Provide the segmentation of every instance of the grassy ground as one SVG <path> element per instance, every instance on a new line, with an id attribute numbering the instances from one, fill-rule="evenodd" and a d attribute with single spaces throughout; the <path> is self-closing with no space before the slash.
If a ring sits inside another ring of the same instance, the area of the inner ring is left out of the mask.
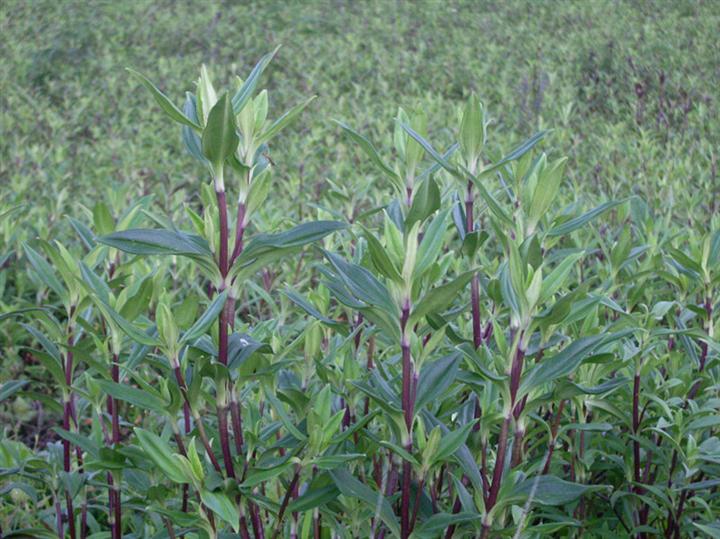
<path id="1" fill-rule="evenodd" d="M 431 126 L 443 126 L 457 103 L 473 90 L 484 100 L 499 127 L 501 143 L 518 140 L 542 126 L 556 129 L 550 143 L 572 158 L 568 169 L 579 191 L 620 196 L 633 192 L 646 195 L 650 203 L 660 205 L 675 197 L 688 198 L 688 207 L 676 207 L 679 214 L 697 217 L 691 192 L 677 193 L 692 184 L 696 193 L 709 186 L 718 132 L 717 118 L 720 48 L 711 37 L 719 22 L 720 8 L 716 2 L 579 2 L 575 3 L 383 2 L 269 2 L 254 6 L 220 5 L 209 2 L 6 2 L 2 10 L 4 60 L 0 68 L 2 125 L 0 176 L 11 188 L 4 201 L 33 201 L 55 221 L 78 201 L 96 200 L 97 193 L 120 187 L 132 191 L 163 184 L 166 193 L 180 189 L 200 172 L 177 144 L 177 133 L 124 69 L 128 65 L 148 74 L 179 101 L 181 88 L 191 89 L 198 65 L 205 62 L 220 81 L 247 71 L 262 54 L 279 44 L 283 46 L 265 81 L 276 90 L 277 110 L 311 93 L 319 96 L 299 127 L 286 134 L 275 153 L 284 184 L 290 192 L 300 180 L 307 186 L 328 177 L 341 182 L 364 182 L 366 176 L 344 168 L 341 157 L 349 151 L 330 119 L 339 118 L 371 134 L 380 146 L 388 147 L 395 107 L 422 103 L 430 112 Z"/>

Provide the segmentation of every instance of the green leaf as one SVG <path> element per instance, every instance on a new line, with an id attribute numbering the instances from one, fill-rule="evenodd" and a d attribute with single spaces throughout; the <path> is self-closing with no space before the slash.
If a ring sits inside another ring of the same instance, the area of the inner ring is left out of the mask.
<path id="1" fill-rule="evenodd" d="M 29 308 L 24 308 L 15 310 L 10 312 L 0 313 L 0 321 L 10 318 L 18 316 L 25 313 L 32 312 L 45 312 L 47 309 L 40 307 L 31 307 Z"/>
<path id="2" fill-rule="evenodd" d="M 220 492 L 212 492 L 202 488 L 200 495 L 202 502 L 220 518 L 231 526 L 236 533 L 238 532 L 240 516 L 238 506 L 227 494 Z"/>
<path id="3" fill-rule="evenodd" d="M 413 307 L 409 323 L 412 324 L 420 320 L 429 313 L 439 313 L 443 311 L 455 300 L 457 295 L 467 284 L 472 278 L 474 271 L 469 271 L 460 275 L 452 281 L 431 290 Z"/>
<path id="4" fill-rule="evenodd" d="M 97 238 L 99 242 L 131 254 L 142 255 L 182 255 L 200 257 L 212 257 L 212 253 L 206 241 L 201 237 L 182 232 L 163 229 L 129 229 Z"/>
<path id="5" fill-rule="evenodd" d="M 239 262 L 242 263 L 272 251 L 280 249 L 300 247 L 319 240 L 331 233 L 346 228 L 346 224 L 335 221 L 316 221 L 301 224 L 287 231 L 274 234 L 259 234 L 254 236 L 238 259 Z"/>
<path id="6" fill-rule="evenodd" d="M 606 487 L 602 485 L 586 485 L 565 481 L 557 477 L 550 475 L 542 475 L 528 478 L 515 485 L 513 491 L 513 496 L 517 496 L 526 498 L 532 494 L 532 500 L 536 503 L 543 505 L 554 506 L 564 505 L 572 502 L 576 500 L 586 493 L 598 490 L 604 490 Z"/>
<path id="7" fill-rule="evenodd" d="M 440 155 L 426 139 L 407 124 L 400 122 L 401 127 L 417 142 L 418 142 L 423 149 L 439 164 L 449 172 L 454 175 L 459 176 L 460 174 L 458 170 L 450 164 L 444 156 Z"/>
<path id="8" fill-rule="evenodd" d="M 58 427 L 54 427 L 53 430 L 62 438 L 69 441 L 73 445 L 78 447 L 96 459 L 100 459 L 100 447 L 96 442 L 89 438 L 80 434 L 68 431 Z"/>
<path id="9" fill-rule="evenodd" d="M 106 319 L 114 324 L 136 342 L 144 345 L 153 346 L 158 344 L 157 340 L 152 336 L 142 331 L 129 322 L 113 309 L 109 304 L 107 300 L 107 294 L 98 283 L 102 282 L 85 264 L 81 264 L 80 268 L 83 279 L 94 293 L 92 298 L 98 308 Z"/>
<path id="10" fill-rule="evenodd" d="M 192 482 L 192 478 L 187 477 L 184 467 L 179 459 L 180 455 L 174 454 L 170 446 L 162 439 L 153 433 L 137 427 L 134 430 L 140 444 L 147 455 L 171 481 L 182 484 Z"/>
<path id="11" fill-rule="evenodd" d="M 312 96 L 304 102 L 296 105 L 286 112 L 279 118 L 265 131 L 261 134 L 256 144 L 261 144 L 267 142 L 296 119 L 299 115 L 317 96 Z"/>
<path id="12" fill-rule="evenodd" d="M 431 176 L 420 184 L 419 188 L 413 197 L 412 204 L 405 221 L 405 227 L 409 230 L 415 222 L 424 220 L 434 212 L 439 209 L 441 200 L 441 194 L 437 184 Z"/>
<path id="13" fill-rule="evenodd" d="M 194 341 L 204 334 L 207 330 L 218 317 L 225 305 L 227 298 L 227 291 L 223 291 L 222 293 L 218 294 L 208 308 L 203 314 L 182 336 L 180 340 L 180 345 Z"/>
<path id="14" fill-rule="evenodd" d="M 402 283 L 402 278 L 397 268 L 388 255 L 387 250 L 373 234 L 368 230 L 364 228 L 364 237 L 368 244 L 368 251 L 374 266 L 384 276 L 398 283 Z"/>
<path id="15" fill-rule="evenodd" d="M 585 252 L 580 252 L 571 254 L 564 259 L 543 279 L 539 303 L 541 305 L 551 297 L 564 283 L 567 277 L 577 261 L 584 256 Z"/>
<path id="16" fill-rule="evenodd" d="M 313 488 L 312 486 L 300 496 L 289 503 L 287 510 L 290 513 L 309 511 L 317 507 L 325 506 L 330 502 L 336 499 L 340 492 L 334 484 L 319 488 Z"/>
<path id="17" fill-rule="evenodd" d="M 278 415 L 282 423 L 285 427 L 297 440 L 302 441 L 307 440 L 307 436 L 302 433 L 295 425 L 288 414 L 283 405 L 274 394 L 273 390 L 266 386 L 264 393 L 271 405 Z"/>
<path id="18" fill-rule="evenodd" d="M 150 91 L 154 99 L 166 114 L 168 116 L 175 121 L 193 128 L 200 130 L 201 128 L 198 124 L 190 120 L 182 111 L 145 76 L 133 69 L 127 68 L 128 71 L 139 79 L 142 84 Z"/>
<path id="19" fill-rule="evenodd" d="M 424 233 L 422 241 L 418 247 L 414 272 L 415 276 L 422 276 L 431 265 L 436 262 L 442 250 L 443 242 L 447 225 L 447 216 L 451 210 L 447 209 L 438 213 L 426 229 Z"/>
<path id="20" fill-rule="evenodd" d="M 716 522 L 715 523 L 703 524 L 692 522 L 693 525 L 710 538 L 715 539 L 720 539 L 720 523 Z"/>
<path id="21" fill-rule="evenodd" d="M 263 56 L 253 69 L 241 87 L 232 98 L 232 105 L 233 111 L 236 115 L 242 110 L 255 91 L 260 77 L 279 49 L 279 45 L 270 53 Z"/>
<path id="22" fill-rule="evenodd" d="M 234 153 L 239 141 L 235 125 L 235 119 L 229 97 L 226 92 L 217 102 L 210 111 L 207 123 L 202 135 L 202 148 L 203 154 L 212 164 L 217 174 L 227 158 Z"/>
<path id="23" fill-rule="evenodd" d="M 396 536 L 400 536 L 400 528 L 390 504 L 383 494 L 362 483 L 348 472 L 345 468 L 341 468 L 329 472 L 341 494 L 348 497 L 358 499 L 366 504 L 373 513 L 378 512 L 380 517 L 391 532 Z"/>
<path id="24" fill-rule="evenodd" d="M 468 522 L 476 521 L 482 517 L 476 513 L 465 512 L 463 513 L 450 514 L 448 513 L 437 513 L 432 516 L 414 529 L 412 536 L 415 539 L 434 539 L 443 536 L 445 531 L 452 525 L 456 525 Z"/>
<path id="25" fill-rule="evenodd" d="M 415 466 L 419 467 L 421 465 L 416 458 L 412 455 L 405 449 L 398 445 L 392 442 L 385 440 L 380 440 L 379 443 L 381 446 L 389 449 L 395 453 L 404 460 L 409 462 Z"/>
<path id="26" fill-rule="evenodd" d="M 622 200 L 606 202 L 584 214 L 564 222 L 557 226 L 551 228 L 546 234 L 551 237 L 566 235 L 580 228 L 595 218 L 609 210 L 622 204 L 629 199 L 622 199 Z"/>
<path id="27" fill-rule="evenodd" d="M 460 364 L 461 353 L 454 353 L 431 362 L 423 363 L 418 380 L 416 405 L 416 410 L 420 410 L 426 405 L 438 399 L 454 382 L 458 372 Z"/>
<path id="28" fill-rule="evenodd" d="M 268 481 L 278 476 L 286 471 L 293 463 L 288 456 L 288 458 L 276 465 L 266 468 L 253 468 L 243 482 L 242 487 L 246 489 L 250 489 L 255 486 Z"/>
<path id="29" fill-rule="evenodd" d="M 402 188 L 402 181 L 394 171 L 383 162 L 377 151 L 370 141 L 366 138 L 341 121 L 335 120 L 335 121 L 343 130 L 365 153 L 376 167 L 393 180 L 396 187 Z"/>
<path id="30" fill-rule="evenodd" d="M 574 342 L 555 355 L 544 359 L 523 377 L 518 394 L 518 399 L 533 389 L 551 381 L 567 376 L 576 370 L 589 355 L 601 345 L 617 339 L 627 335 L 629 331 L 622 331 L 612 334 L 600 334 L 582 338 Z"/>
<path id="31" fill-rule="evenodd" d="M 28 244 L 23 244 L 25 254 L 33 268 L 45 285 L 51 289 L 62 299 L 66 295 L 66 290 L 57 277 L 55 271 L 43 257 L 38 252 L 31 248 Z"/>
<path id="32" fill-rule="evenodd" d="M 12 380 L 4 383 L 0 384 L 0 402 L 4 401 L 22 389 L 29 381 L 23 380 Z"/>
<path id="33" fill-rule="evenodd" d="M 126 384 L 121 384 L 108 380 L 100 380 L 96 382 L 104 392 L 111 396 L 115 399 L 127 402 L 137 407 L 141 410 L 149 410 L 164 415 L 169 405 L 158 393 L 152 393 L 146 390 L 139 389 Z"/>
<path id="34" fill-rule="evenodd" d="M 367 455 L 360 453 L 354 453 L 350 454 L 345 454 L 325 455 L 314 458 L 312 463 L 320 469 L 327 470 L 331 470 L 337 468 L 342 465 L 353 460 L 363 459 Z M 342 410 L 338 413 L 344 413 Z"/>
<path id="35" fill-rule="evenodd" d="M 445 461 L 464 445 L 470 432 L 477 420 L 474 420 L 464 425 L 459 429 L 443 435 L 437 452 L 435 456 L 436 461 L 444 462 Z"/>
<path id="36" fill-rule="evenodd" d="M 536 133 L 526 140 L 516 146 L 507 154 L 497 162 L 483 169 L 481 175 L 487 175 L 505 165 L 520 158 L 533 148 L 538 142 L 540 142 L 549 131 L 547 130 Z"/>
<path id="37" fill-rule="evenodd" d="M 463 157 L 467 163 L 477 160 L 485 143 L 486 127 L 483 106 L 473 92 L 469 98 L 463 110 L 462 118 L 460 127 L 459 140 Z"/>
<path id="38" fill-rule="evenodd" d="M 397 308 L 392 300 L 387 288 L 379 281 L 366 269 L 360 266 L 348 262 L 336 254 L 325 251 L 323 251 L 327 259 L 332 265 L 345 285 L 356 298 L 369 305 L 379 307 L 389 314 L 393 314 L 397 312 Z"/>

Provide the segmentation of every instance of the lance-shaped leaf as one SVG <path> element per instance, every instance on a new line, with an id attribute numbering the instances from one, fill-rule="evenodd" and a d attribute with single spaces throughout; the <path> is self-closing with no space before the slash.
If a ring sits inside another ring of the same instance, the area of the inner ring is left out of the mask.
<path id="1" fill-rule="evenodd" d="M 364 228 L 364 238 L 366 238 L 368 251 L 373 264 L 377 270 L 379 272 L 386 277 L 398 283 L 402 283 L 402 277 L 395 265 L 387 253 L 387 250 L 375 236 L 368 230 Z"/>
<path id="2" fill-rule="evenodd" d="M 435 400 L 446 391 L 455 380 L 459 369 L 461 356 L 460 352 L 456 352 L 434 361 L 423 364 L 419 377 L 417 391 L 417 397 L 415 405 L 417 411 L 427 404 Z"/>
<path id="3" fill-rule="evenodd" d="M 425 272 L 438 258 L 442 250 L 443 242 L 447 225 L 446 220 L 450 210 L 448 209 L 438 213 L 425 230 L 422 241 L 418 247 L 415 266 L 413 271 L 416 276 L 422 276 Z"/>
<path id="4" fill-rule="evenodd" d="M 484 168 L 480 174 L 480 176 L 486 176 L 507 164 L 520 158 L 533 148 L 538 142 L 540 142 L 549 131 L 545 130 L 535 134 L 515 147 L 507 154 L 497 162 Z"/>
<path id="5" fill-rule="evenodd" d="M 267 142 L 295 120 L 302 112 L 317 96 L 313 96 L 302 103 L 296 105 L 287 111 L 267 128 L 259 137 L 257 143 L 260 144 Z"/>
<path id="6" fill-rule="evenodd" d="M 208 308 L 203 314 L 182 336 L 179 342 L 181 346 L 187 343 L 194 341 L 204 334 L 207 330 L 218 317 L 226 302 L 227 298 L 227 291 L 223 291 L 222 293 L 218 294 Z"/>
<path id="7" fill-rule="evenodd" d="M 0 385 L 0 402 L 7 399 L 22 389 L 28 382 L 25 380 L 12 380 L 4 383 Z"/>
<path id="8" fill-rule="evenodd" d="M 237 504 L 226 494 L 222 492 L 212 492 L 202 488 L 200 495 L 202 502 L 220 518 L 231 526 L 236 533 L 238 533 L 240 516 Z"/>
<path id="9" fill-rule="evenodd" d="M 429 177 L 421 183 L 413 198 L 412 205 L 407 215 L 405 222 L 405 228 L 409 230 L 416 221 L 423 221 L 436 211 L 440 207 L 441 199 L 441 194 L 437 184 L 432 177 Z"/>
<path id="10" fill-rule="evenodd" d="M 564 259 L 543 279 L 539 302 L 540 306 L 551 298 L 556 291 L 563 285 L 567 277 L 577 261 L 584 257 L 584 252 L 570 254 Z"/>
<path id="11" fill-rule="evenodd" d="M 334 328 L 338 330 L 341 330 L 346 327 L 345 323 L 331 319 L 325 316 L 318 310 L 305 298 L 293 290 L 288 288 L 288 289 L 280 292 L 284 295 L 296 305 L 302 309 L 308 314 L 326 325 Z"/>
<path id="12" fill-rule="evenodd" d="M 127 402 L 137 407 L 141 410 L 146 409 L 163 415 L 169 405 L 157 392 L 151 392 L 146 389 L 139 389 L 126 384 L 121 384 L 113 382 L 109 380 L 100 380 L 96 382 L 104 392 L 116 399 Z"/>
<path id="13" fill-rule="evenodd" d="M 552 237 L 565 235 L 580 228 L 598 216 L 623 203 L 629 199 L 621 199 L 623 200 L 612 201 L 608 201 L 585 213 L 551 228 L 547 233 L 547 235 Z"/>
<path id="14" fill-rule="evenodd" d="M 58 427 L 54 427 L 53 431 L 57 433 L 60 437 L 71 442 L 71 444 L 80 448 L 95 459 L 100 459 L 100 448 L 99 444 L 90 438 L 74 432 L 68 431 Z"/>
<path id="15" fill-rule="evenodd" d="M 160 469 L 170 480 L 176 483 L 188 483 L 193 480 L 187 476 L 185 468 L 180 459 L 180 455 L 174 453 L 169 444 L 155 434 L 140 428 L 135 428 L 134 431 L 141 446 L 147 455 Z"/>
<path id="16" fill-rule="evenodd" d="M 207 123 L 202 136 L 202 148 L 203 154 L 213 166 L 216 173 L 217 173 L 227 158 L 232 155 L 237 147 L 239 140 L 236 130 L 235 119 L 229 97 L 226 92 L 217 102 L 210 111 Z"/>
<path id="17" fill-rule="evenodd" d="M 466 286 L 473 276 L 474 271 L 469 271 L 460 275 L 452 281 L 431 290 L 412 308 L 409 324 L 413 324 L 421 319 L 428 314 L 441 312 L 451 305 L 460 291 Z"/>
<path id="18" fill-rule="evenodd" d="M 130 229 L 117 232 L 98 238 L 99 242 L 131 254 L 142 255 L 181 255 L 197 257 L 213 257 L 206 241 L 201 237 L 182 232 L 162 229 Z"/>
<path id="19" fill-rule="evenodd" d="M 168 116 L 175 121 L 193 128 L 200 130 L 201 128 L 198 124 L 190 119 L 162 92 L 146 77 L 133 69 L 127 68 L 128 71 L 139 79 L 142 84 L 150 91 L 155 100 L 165 113 Z"/>
<path id="20" fill-rule="evenodd" d="M 302 512 L 308 511 L 327 504 L 337 498 L 341 491 L 333 484 L 322 487 L 312 485 L 301 495 L 288 504 L 287 510 L 289 513 Z"/>
<path id="21" fill-rule="evenodd" d="M 106 320 L 121 330 L 136 342 L 144 345 L 155 346 L 159 343 L 153 336 L 149 335 L 129 322 L 118 313 L 109 305 L 107 293 L 99 283 L 104 283 L 85 264 L 81 264 L 80 268 L 83 279 L 93 293 L 92 298 L 94 302 Z"/>
<path id="22" fill-rule="evenodd" d="M 53 290 L 60 298 L 65 298 L 66 290 L 58 278 L 55 271 L 45 259 L 36 251 L 26 244 L 23 245 L 28 260 L 37 274 L 46 286 Z"/>
<path id="23" fill-rule="evenodd" d="M 255 91 L 260 77 L 270 62 L 274 57 L 280 47 L 278 46 L 271 52 L 262 57 L 258 63 L 254 67 L 250 74 L 244 82 L 241 87 L 232 98 L 232 105 L 233 111 L 236 115 L 242 110 Z"/>
<path id="24" fill-rule="evenodd" d="M 543 505 L 556 506 L 567 504 L 576 500 L 586 493 L 598 490 L 604 490 L 608 487 L 601 485 L 587 485 L 569 482 L 551 475 L 541 475 L 534 477 L 530 477 L 520 482 L 514 486 L 512 494 L 513 497 L 525 498 L 530 497 L 534 503 Z"/>
<path id="25" fill-rule="evenodd" d="M 186 148 L 193 157 L 204 164 L 209 164 L 202 152 L 202 142 L 200 137 L 195 130 L 187 126 L 182 126 L 182 138 Z M 184 114 L 193 122 L 198 123 L 197 112 L 197 101 L 194 95 L 187 92 L 186 99 L 183 109 Z"/>
<path id="26" fill-rule="evenodd" d="M 384 162 L 371 142 L 366 138 L 341 121 L 335 120 L 335 121 L 343 130 L 363 151 L 370 159 L 374 165 L 391 179 L 392 179 L 396 187 L 402 189 L 403 183 L 400 177 L 387 165 Z"/>
<path id="27" fill-rule="evenodd" d="M 466 444 L 460 444 L 459 448 L 455 451 L 454 455 L 459 461 L 463 467 L 463 473 L 467 475 L 475 489 L 482 492 L 482 477 L 477 463 L 474 457 L 468 448 Z M 427 410 L 423 410 L 420 414 L 426 425 L 426 431 L 428 432 L 438 425 L 443 436 L 449 436 L 450 430 L 447 426 Z"/>
<path id="28" fill-rule="evenodd" d="M 237 259 L 233 267 L 232 276 L 238 275 L 241 270 L 251 269 L 261 264 L 266 264 L 310 243 L 320 240 L 332 232 L 346 228 L 346 224 L 335 221 L 316 221 L 301 224 L 287 231 L 274 234 L 259 234 L 254 237 Z"/>
<path id="29" fill-rule="evenodd" d="M 307 439 L 307 436 L 300 431 L 295 425 L 282 404 L 274 394 L 274 391 L 270 388 L 266 386 L 264 393 L 267 399 L 279 417 L 282 423 L 289 432 L 298 440 L 303 441 Z"/>
<path id="30" fill-rule="evenodd" d="M 598 348 L 603 345 L 631 334 L 633 330 L 625 330 L 611 334 L 600 334 L 582 338 L 572 343 L 553 356 L 545 359 L 534 367 L 523 377 L 518 394 L 519 399 L 533 389 L 544 384 L 566 376 L 572 373 Z"/>
<path id="31" fill-rule="evenodd" d="M 393 314 L 397 312 L 397 307 L 393 302 L 386 287 L 379 281 L 366 269 L 362 267 L 348 262 L 336 254 L 324 251 L 326 257 L 340 277 L 347 288 L 356 298 L 370 306 L 375 306 L 379 307 L 388 313 Z"/>

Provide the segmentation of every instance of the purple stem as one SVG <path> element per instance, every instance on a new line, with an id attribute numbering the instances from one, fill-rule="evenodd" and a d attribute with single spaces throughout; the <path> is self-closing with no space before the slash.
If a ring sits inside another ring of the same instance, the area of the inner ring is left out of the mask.
<path id="1" fill-rule="evenodd" d="M 407 334 L 407 324 L 410 314 L 410 303 L 407 299 L 402 307 L 401 322 L 402 380 L 402 405 L 407 433 L 407 438 L 405 442 L 405 450 L 411 455 L 413 450 L 412 437 L 412 427 L 414 411 L 414 377 L 409 338 Z M 401 502 L 401 539 L 407 539 L 412 531 L 410 525 L 410 491 L 412 475 L 412 467 L 410 461 L 403 461 Z"/>

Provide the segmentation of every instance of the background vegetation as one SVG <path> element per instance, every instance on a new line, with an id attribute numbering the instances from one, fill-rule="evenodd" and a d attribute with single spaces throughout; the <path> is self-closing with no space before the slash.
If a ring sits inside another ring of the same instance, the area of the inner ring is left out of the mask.
<path id="1" fill-rule="evenodd" d="M 552 129 L 540 146 L 551 158 L 568 157 L 564 183 L 555 205 L 576 215 L 603 202 L 634 196 L 625 209 L 602 214 L 564 249 L 581 246 L 594 254 L 575 279 L 602 282 L 607 295 L 630 317 L 645 309 L 669 328 L 686 324 L 698 332 L 660 350 L 653 344 L 647 374 L 648 429 L 667 427 L 658 423 L 686 410 L 685 396 L 697 377 L 690 364 L 706 354 L 704 399 L 692 412 L 717 416 L 718 350 L 713 343 L 717 269 L 702 266 L 715 258 L 720 190 L 717 173 L 720 48 L 716 36 L 720 21 L 720 5 L 713 1 L 677 2 L 268 2 L 241 5 L 231 2 L 64 2 L 7 0 L 0 7 L 0 299 L 0 315 L 59 302 L 31 269 L 24 243 L 59 240 L 74 254 L 84 252 L 82 231 L 109 232 L 105 214 L 120 217 L 136 200 L 149 195 L 147 211 L 189 230 L 185 206 L 199 204 L 199 185 L 207 182 L 207 171 L 184 150 L 177 125 L 167 120 L 145 90 L 124 68 L 129 66 L 149 76 L 175 103 L 182 103 L 204 62 L 218 86 L 230 86 L 234 75 L 245 76 L 264 53 L 283 45 L 262 78 L 276 115 L 313 94 L 318 96 L 294 125 L 284 130 L 271 144 L 273 184 L 271 198 L 253 217 L 255 230 L 280 231 L 306 219 L 331 218 L 350 222 L 391 199 L 391 186 L 331 119 L 341 120 L 368 137 L 389 161 L 398 106 L 425 109 L 434 147 L 447 148 L 455 139 L 457 111 L 474 91 L 493 120 L 487 155 L 496 156 L 539 130 Z M 44 460 L 60 437 L 51 429 L 62 424 L 62 410 L 51 405 L 61 397 L 29 348 L 38 346 L 24 324 L 33 324 L 27 314 L 0 318 L 0 382 L 9 395 L 13 380 L 29 382 L 0 402 L 0 469 L 17 467 L 22 443 Z M 263 321 L 262 334 L 277 353 L 306 332 L 306 317 L 277 292 L 290 286 L 305 293 L 316 283 L 318 254 L 309 250 L 305 265 L 279 264 L 246 290 L 239 316 L 249 323 Z M 10 473 L 0 476 L 0 525 L 4 531 L 54 526 L 52 498 L 40 483 L 23 491 Z M 694 505 L 682 534 L 718 533 L 716 485 L 709 485 Z M 631 532 L 634 507 L 614 498 L 620 516 L 603 515 L 597 535 Z M 717 447 L 710 448 L 718 422 L 708 418 L 694 435 L 706 462 L 720 463 Z M 653 514 L 665 515 L 683 493 L 649 492 Z M 193 286 L 182 284 L 195 274 L 182 268 L 174 271 L 174 298 L 180 302 Z M 632 534 L 681 533 L 679 528 L 647 521 Z M 632 378 L 630 344 L 615 353 Z M 618 403 L 631 401 L 630 384 L 613 394 Z M 604 503 L 630 488 L 619 478 Z M 305 360 L 302 345 L 283 353 Z M 128 410 L 127 425 L 142 421 L 141 415 Z M 589 480 L 607 481 L 607 474 L 593 470 Z M 689 433 L 682 429 L 672 435 L 683 445 Z M 437 175 L 451 192 L 449 175 L 440 170 Z M 627 428 L 617 418 L 611 422 L 617 432 Z M 707 480 L 705 476 L 687 475 L 688 482 Z M 333 245 L 347 251 L 347 237 Z M 650 322 L 641 317 L 635 323 L 649 328 Z M 685 447 L 688 459 L 698 450 Z M 669 465 L 673 452 L 661 456 Z M 569 511 L 579 521 L 584 513 Z"/>

